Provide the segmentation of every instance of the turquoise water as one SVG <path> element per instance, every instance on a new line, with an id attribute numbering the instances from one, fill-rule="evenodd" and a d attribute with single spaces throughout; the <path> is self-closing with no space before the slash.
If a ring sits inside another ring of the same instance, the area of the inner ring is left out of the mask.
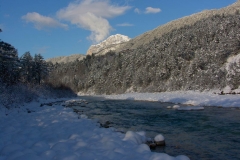
<path id="1" fill-rule="evenodd" d="M 98 119 L 101 123 L 110 122 L 110 126 L 115 128 L 119 131 L 125 132 L 129 130 L 134 131 L 145 131 L 147 136 L 152 138 L 160 133 L 165 137 L 166 145 L 165 147 L 160 147 L 151 151 L 156 152 L 163 152 L 173 156 L 182 155 L 187 155 L 192 160 L 198 159 L 215 160 L 235 160 L 240 159 L 240 110 L 235 108 L 227 108 L 207 107 L 203 110 L 197 111 L 181 111 L 165 108 L 168 106 L 174 104 L 168 103 L 139 101 L 121 100 L 105 100 L 103 101 L 95 99 L 89 99 L 87 104 L 80 106 L 75 106 L 74 108 L 89 116 L 89 118 Z"/>

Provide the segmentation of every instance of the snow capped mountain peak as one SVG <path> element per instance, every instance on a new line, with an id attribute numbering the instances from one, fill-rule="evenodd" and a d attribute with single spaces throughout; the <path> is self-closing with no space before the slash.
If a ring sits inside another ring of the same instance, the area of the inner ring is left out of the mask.
<path id="1" fill-rule="evenodd" d="M 115 43 L 119 43 L 127 41 L 131 40 L 130 39 L 129 37 L 124 35 L 118 34 L 114 35 L 112 35 L 109 37 L 104 41 L 102 42 L 109 42 L 107 41 Z"/>
<path id="2" fill-rule="evenodd" d="M 129 37 L 124 35 L 118 34 L 114 35 L 112 35 L 107 38 L 107 39 L 103 41 L 98 44 L 94 45 L 91 45 L 87 52 L 87 55 L 92 55 L 94 53 L 98 53 L 100 51 L 107 49 L 106 52 L 109 51 L 107 48 L 111 48 L 111 50 L 115 50 L 114 47 L 111 47 L 110 46 L 118 44 L 129 41 L 130 39 Z"/>

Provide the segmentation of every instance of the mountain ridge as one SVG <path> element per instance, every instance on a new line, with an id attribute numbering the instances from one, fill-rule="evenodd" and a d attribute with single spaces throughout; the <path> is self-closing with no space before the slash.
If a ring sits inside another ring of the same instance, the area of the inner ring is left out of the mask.
<path id="1" fill-rule="evenodd" d="M 50 62 L 54 64 L 59 63 L 67 63 L 72 62 L 76 60 L 84 60 L 82 59 L 86 56 L 85 55 L 79 54 L 74 54 L 67 56 L 63 56 L 51 58 L 47 59 L 46 62 Z"/>
<path id="2" fill-rule="evenodd" d="M 235 14 L 236 11 L 240 12 L 240 0 L 238 0 L 238 1 L 226 7 L 218 9 L 206 10 L 187 16 L 171 21 L 163 25 L 159 26 L 152 30 L 146 32 L 132 39 L 126 43 L 124 43 L 115 51 L 118 52 L 119 52 L 126 49 L 135 49 L 139 47 L 140 45 L 144 45 L 148 43 L 154 39 L 155 37 L 159 37 L 163 35 L 164 34 L 168 33 L 175 29 L 178 29 L 186 25 L 191 25 L 198 21 L 202 19 L 207 18 L 210 16 L 221 14 Z"/>
<path id="3" fill-rule="evenodd" d="M 115 34 L 110 36 L 105 40 L 101 42 L 100 43 L 95 45 L 91 45 L 88 50 L 86 55 L 90 55 L 95 54 L 102 55 L 110 51 L 110 50 L 114 51 L 116 50 L 116 46 L 122 43 L 129 41 L 131 39 L 127 36 L 119 34 Z"/>

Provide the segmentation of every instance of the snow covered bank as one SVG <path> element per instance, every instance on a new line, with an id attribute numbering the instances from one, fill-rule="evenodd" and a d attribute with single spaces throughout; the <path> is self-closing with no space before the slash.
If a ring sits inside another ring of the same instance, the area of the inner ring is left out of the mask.
<path id="1" fill-rule="evenodd" d="M 168 102 L 186 104 L 197 106 L 211 106 L 232 107 L 240 107 L 240 95 L 221 95 L 215 94 L 208 92 L 185 91 L 184 91 L 177 91 L 175 92 L 152 93 L 130 93 L 118 95 L 104 95 L 103 97 L 107 98 L 108 99 L 117 99 L 136 100 L 157 101 L 164 102 Z"/>
<path id="2" fill-rule="evenodd" d="M 10 108 L 19 107 L 19 105 L 22 105 L 27 102 L 36 101 L 39 99 L 44 99 L 55 98 L 72 97 L 76 97 L 75 93 L 69 89 L 65 88 L 54 88 L 51 86 L 43 84 L 41 85 L 25 84 L 21 84 L 11 85 L 9 86 L 0 82 L 0 106 L 2 105 L 5 107 Z"/>
<path id="3" fill-rule="evenodd" d="M 144 135 L 130 132 L 126 135 L 115 131 L 111 128 L 107 129 L 99 127 L 99 124 L 90 119 L 86 119 L 86 116 L 80 116 L 75 113 L 69 108 L 65 108 L 59 105 L 47 106 L 41 106 L 40 103 L 32 103 L 20 108 L 12 109 L 7 116 L 4 109 L 0 109 L 0 160 L 46 160 L 50 159 L 65 160 L 79 160 L 77 159 L 86 160 L 108 160 L 112 159 L 117 160 L 131 160 L 135 159 L 148 160 L 188 160 L 187 156 L 182 156 L 172 157 L 163 153 L 153 153 L 146 144 L 141 144 Z"/>

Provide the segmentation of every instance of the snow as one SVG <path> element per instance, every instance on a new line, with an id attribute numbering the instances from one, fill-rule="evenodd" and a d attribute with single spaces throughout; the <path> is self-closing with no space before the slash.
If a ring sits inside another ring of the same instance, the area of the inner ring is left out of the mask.
<path id="1" fill-rule="evenodd" d="M 167 109 L 171 109 L 173 107 L 171 106 L 167 106 Z"/>
<path id="2" fill-rule="evenodd" d="M 204 107 L 202 106 L 184 106 L 175 105 L 171 106 L 167 106 L 167 109 L 172 109 L 185 111 L 198 110 L 204 110 Z"/>
<path id="3" fill-rule="evenodd" d="M 159 135 L 155 136 L 154 141 L 159 142 L 160 141 L 164 141 L 165 139 L 163 135 L 161 134 L 157 134 Z"/>
<path id="4" fill-rule="evenodd" d="M 71 108 L 63 107 L 62 105 L 71 105 L 82 103 L 88 103 L 84 100 L 74 99 L 50 99 L 46 100 L 40 98 L 38 102 L 32 102 L 18 108 L 12 108 L 8 110 L 1 106 L 0 107 L 0 160 L 37 160 L 43 159 L 49 160 L 53 159 L 64 160 L 64 159 L 73 160 L 83 159 L 84 160 L 92 159 L 101 160 L 101 159 L 108 160 L 112 159 L 117 160 L 123 159 L 162 160 L 188 160 L 189 158 L 183 155 L 173 157 L 164 153 L 157 153 L 151 152 L 149 148 L 145 143 L 148 139 L 145 135 L 145 132 L 137 132 L 129 131 L 125 134 L 118 132 L 113 128 L 101 128 L 99 123 L 90 119 L 85 115 L 79 115 L 73 112 Z M 143 100 L 151 101 L 172 102 L 177 104 L 168 107 L 169 109 L 186 110 L 202 110 L 206 106 L 240 107 L 240 95 L 220 95 L 207 92 L 185 91 L 180 91 L 176 92 L 154 93 L 130 93 L 119 95 L 106 95 L 103 97 L 110 99 Z M 52 101 L 64 101 L 66 102 L 61 105 L 55 105 L 50 106 L 46 105 L 43 106 L 39 104 L 46 104 Z M 165 139 L 160 133 L 154 138 L 158 140 Z M 189 106 L 176 105 L 180 103 L 183 104 L 188 104 Z"/>
<path id="5" fill-rule="evenodd" d="M 126 42 L 130 40 L 131 39 L 127 36 L 119 34 L 115 34 L 117 35 L 112 35 L 110 36 L 105 40 L 98 44 L 94 45 L 91 45 L 95 47 L 97 46 L 102 47 L 107 44 L 107 45 L 114 44 L 118 44 L 124 42 Z"/>
<path id="6" fill-rule="evenodd" d="M 115 131 L 114 128 L 100 128 L 99 124 L 93 120 L 88 119 L 86 115 L 79 115 L 75 113 L 69 108 L 54 104 L 51 106 L 39 104 L 46 104 L 51 102 L 51 100 L 46 100 L 48 101 L 33 102 L 20 107 L 21 108 L 13 108 L 7 111 L 0 105 L 0 160 L 49 160 L 53 159 L 62 160 L 111 160 L 111 159 L 118 160 L 138 159 L 145 160 L 188 160 L 189 158 L 181 155 L 176 157 L 170 156 L 164 153 L 157 153 L 151 152 L 148 146 L 143 142 L 146 141 L 145 132 L 135 132 L 129 131 L 125 134 Z M 77 102 L 75 100 L 66 102 Z M 57 98 L 53 101 L 59 101 Z"/>
<path id="7" fill-rule="evenodd" d="M 102 51 L 105 50 L 106 50 L 106 52 L 104 51 L 105 54 L 108 51 L 112 50 L 116 50 L 116 46 L 113 46 L 124 42 L 126 42 L 130 40 L 130 38 L 129 37 L 124 35 L 118 34 L 114 35 L 112 35 L 107 38 L 107 39 L 103 41 L 98 44 L 94 45 L 91 45 L 87 52 L 87 55 L 92 55 L 93 53 L 97 53 Z"/>
<path id="8" fill-rule="evenodd" d="M 235 74 L 240 72 L 240 53 L 237 55 L 235 55 L 228 58 L 227 61 L 226 65 L 226 69 L 228 73 L 228 74 L 235 75 Z"/>
<path id="9" fill-rule="evenodd" d="M 179 105 L 175 105 L 171 108 L 176 109 L 180 108 L 180 106 Z"/>
<path id="10" fill-rule="evenodd" d="M 177 104 L 185 104 L 190 106 L 186 108 L 181 107 L 177 109 L 195 110 L 194 109 L 198 110 L 204 109 L 204 106 L 208 106 L 229 107 L 240 107 L 240 95 L 238 94 L 234 95 L 230 94 L 223 95 L 215 94 L 211 92 L 207 92 L 189 91 L 176 91 L 174 92 L 151 93 L 129 93 L 117 95 L 103 95 L 102 97 L 109 99 L 128 100 L 135 100 L 152 101 L 167 102 L 171 102 Z M 166 108 L 173 108 L 173 106 L 169 106 Z"/>
<path id="11" fill-rule="evenodd" d="M 226 93 L 230 93 L 231 91 L 231 87 L 229 86 L 225 86 L 227 87 L 223 88 L 223 92 Z"/>
<path id="12" fill-rule="evenodd" d="M 124 139 L 122 140 L 126 141 L 130 141 L 136 144 L 140 144 L 138 145 L 145 143 L 143 142 L 147 142 L 146 141 L 145 133 L 143 132 L 138 132 L 128 131 L 125 135 Z M 149 147 L 148 148 L 149 150 Z"/>

